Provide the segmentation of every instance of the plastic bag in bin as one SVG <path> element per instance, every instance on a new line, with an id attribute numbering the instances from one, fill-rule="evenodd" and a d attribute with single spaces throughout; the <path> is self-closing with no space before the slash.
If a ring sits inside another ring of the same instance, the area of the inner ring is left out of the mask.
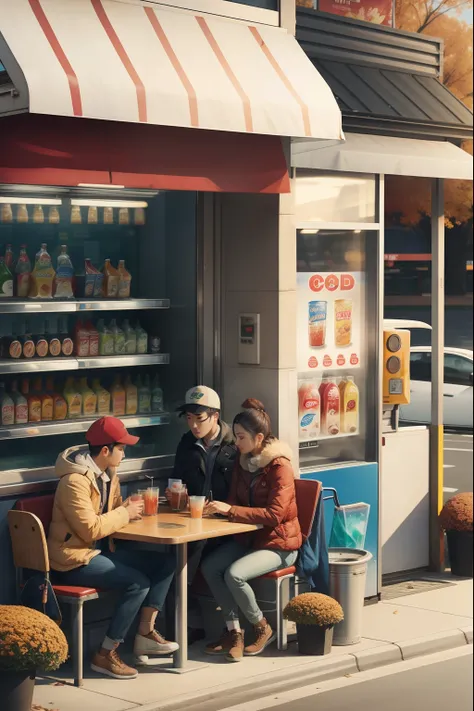
<path id="1" fill-rule="evenodd" d="M 335 507 L 332 527 L 330 539 L 329 548 L 349 548 L 364 549 L 370 511 L 370 505 L 365 503 L 358 503 L 356 504 L 344 505 Z"/>

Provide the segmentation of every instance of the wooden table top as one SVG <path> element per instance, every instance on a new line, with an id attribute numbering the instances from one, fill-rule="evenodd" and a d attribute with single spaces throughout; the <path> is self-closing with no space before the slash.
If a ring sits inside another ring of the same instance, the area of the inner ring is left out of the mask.
<path id="1" fill-rule="evenodd" d="M 232 523 L 225 519 L 211 516 L 200 519 L 191 519 L 189 512 L 174 513 L 164 506 L 156 516 L 147 516 L 138 521 L 132 522 L 119 531 L 113 534 L 112 538 L 159 544 L 177 545 L 190 542 L 243 533 L 253 532 L 263 527 L 259 525 Z"/>

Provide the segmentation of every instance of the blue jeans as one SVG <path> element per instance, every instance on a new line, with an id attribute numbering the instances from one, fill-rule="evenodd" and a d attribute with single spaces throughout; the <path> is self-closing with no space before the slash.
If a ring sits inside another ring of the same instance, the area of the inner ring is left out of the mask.
<path id="1" fill-rule="evenodd" d="M 94 557 L 88 564 L 66 572 L 53 571 L 53 582 L 57 584 L 100 588 L 106 590 L 120 590 L 120 597 L 115 609 L 106 635 L 115 642 L 123 642 L 134 620 L 142 605 L 148 606 L 161 611 L 175 573 L 175 557 L 171 554 L 127 549 L 114 552 L 104 552 Z"/>
<path id="2" fill-rule="evenodd" d="M 236 541 L 233 541 L 222 545 L 204 559 L 201 564 L 201 571 L 216 601 L 220 607 L 225 620 L 229 622 L 239 620 L 238 609 L 240 609 L 250 623 L 254 625 L 262 620 L 263 615 L 257 603 L 255 594 L 248 581 L 279 569 L 291 566 L 295 563 L 299 551 L 263 550 L 250 550 Z"/>

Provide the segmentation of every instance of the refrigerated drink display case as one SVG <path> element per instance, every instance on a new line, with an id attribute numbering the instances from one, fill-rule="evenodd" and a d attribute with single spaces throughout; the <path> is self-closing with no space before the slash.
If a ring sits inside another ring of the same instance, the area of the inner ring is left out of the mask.
<path id="1" fill-rule="evenodd" d="M 51 418 L 38 416 L 39 410 L 31 407 L 29 421 L 4 418 L 0 428 L 0 487 L 12 482 L 38 482 L 51 480 L 56 455 L 67 447 L 85 443 L 84 434 L 96 417 L 119 412 L 128 429 L 141 438 L 139 444 L 128 450 L 121 472 L 156 472 L 170 464 L 183 429 L 174 413 L 186 390 L 195 384 L 197 375 L 196 193 L 91 187 L 76 188 L 0 185 L 0 256 L 10 258 L 13 290 L 0 294 L 0 385 L 8 398 L 14 400 L 20 390 L 29 398 L 65 403 L 63 408 L 53 408 Z M 152 396 L 159 382 L 160 397 Z M 27 350 L 32 342 L 34 353 Z"/>

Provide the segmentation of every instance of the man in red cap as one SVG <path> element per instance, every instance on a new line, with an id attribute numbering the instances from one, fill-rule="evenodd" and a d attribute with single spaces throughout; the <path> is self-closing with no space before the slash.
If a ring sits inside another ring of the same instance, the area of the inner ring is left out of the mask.
<path id="1" fill-rule="evenodd" d="M 136 445 L 140 438 L 130 435 L 119 418 L 104 417 L 97 420 L 85 434 L 89 447 L 72 447 L 61 453 L 56 462 L 56 473 L 60 479 L 56 492 L 48 540 L 49 557 L 55 583 L 65 585 L 87 586 L 119 591 L 119 597 L 102 647 L 94 656 L 91 667 L 94 671 L 119 679 L 136 678 L 138 671 L 124 663 L 117 653 L 117 647 L 124 639 L 137 614 L 141 609 L 138 633 L 135 638 L 134 651 L 136 656 L 155 654 L 171 654 L 178 649 L 177 643 L 165 641 L 155 629 L 156 617 L 163 606 L 175 572 L 175 559 L 171 554 L 137 550 L 115 550 L 111 537 L 131 521 L 141 519 L 143 502 L 128 499 L 122 502 L 117 469 L 124 457 L 126 445 Z"/>

